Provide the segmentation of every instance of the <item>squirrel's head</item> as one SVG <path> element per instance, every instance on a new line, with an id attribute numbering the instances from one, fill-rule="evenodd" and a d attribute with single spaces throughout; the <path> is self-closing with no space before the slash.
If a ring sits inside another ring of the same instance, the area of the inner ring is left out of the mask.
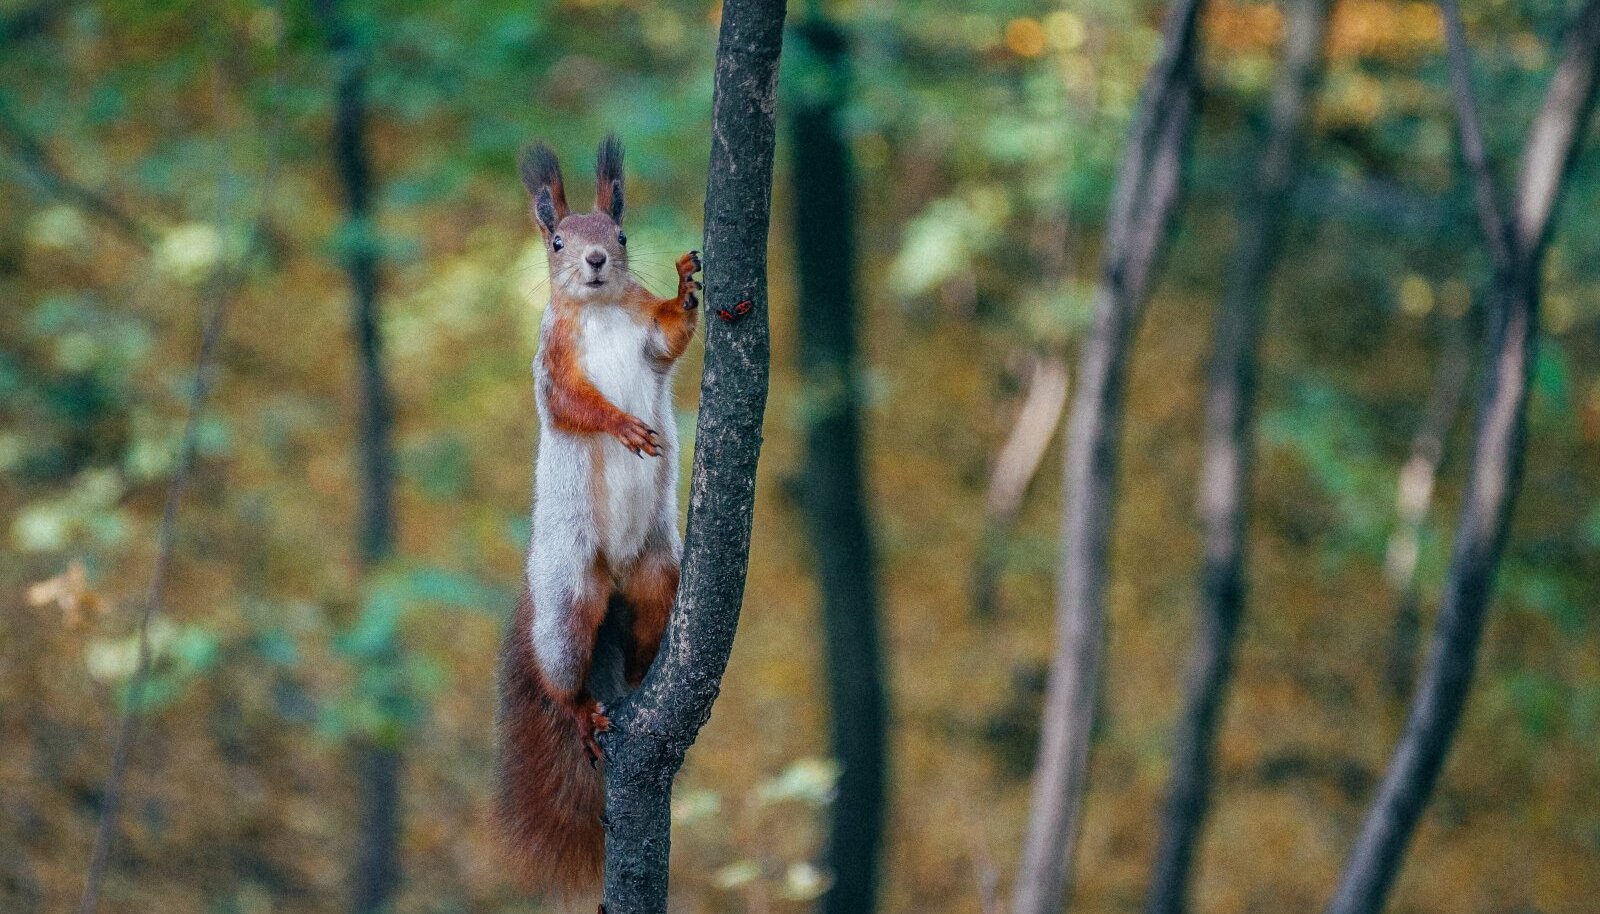
<path id="1" fill-rule="evenodd" d="M 532 216 L 546 244 L 552 291 L 580 300 L 613 299 L 621 290 L 628 273 L 626 238 L 621 226 L 624 207 L 623 148 L 614 134 L 608 134 L 597 149 L 595 207 L 590 213 L 572 214 L 567 207 L 559 164 L 551 148 L 540 142 L 524 152 L 520 162 L 521 177 L 530 195 Z"/>

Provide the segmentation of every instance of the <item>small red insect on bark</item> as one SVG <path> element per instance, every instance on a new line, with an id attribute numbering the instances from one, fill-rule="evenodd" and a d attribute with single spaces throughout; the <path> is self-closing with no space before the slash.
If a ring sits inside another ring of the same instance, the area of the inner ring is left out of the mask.
<path id="1" fill-rule="evenodd" d="M 734 305 L 732 309 L 718 309 L 717 314 L 719 318 L 730 323 L 734 322 L 750 313 L 753 308 L 753 302 L 750 300 L 743 300 Z"/>

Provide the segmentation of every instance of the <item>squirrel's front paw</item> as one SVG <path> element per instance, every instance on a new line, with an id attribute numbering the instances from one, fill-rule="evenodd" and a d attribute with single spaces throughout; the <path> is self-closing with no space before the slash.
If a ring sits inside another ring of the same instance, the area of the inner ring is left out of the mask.
<path id="1" fill-rule="evenodd" d="M 676 266 L 680 281 L 680 297 L 685 310 L 693 310 L 699 306 L 699 293 L 703 288 L 702 283 L 693 279 L 694 274 L 702 269 L 701 254 L 697 251 L 690 251 L 679 258 Z"/>
<path id="2" fill-rule="evenodd" d="M 680 279 L 687 280 L 702 269 L 702 261 L 700 251 L 692 250 L 679 257 L 676 266 Z"/>
<path id="3" fill-rule="evenodd" d="M 634 416 L 624 416 L 612 433 L 626 448 L 641 457 L 647 454 L 651 456 L 659 456 L 661 452 L 657 432 Z"/>

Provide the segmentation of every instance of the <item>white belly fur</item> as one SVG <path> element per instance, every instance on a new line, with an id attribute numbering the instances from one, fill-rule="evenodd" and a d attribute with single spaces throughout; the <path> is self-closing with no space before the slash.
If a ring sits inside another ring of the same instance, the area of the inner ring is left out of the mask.
<path id="1" fill-rule="evenodd" d="M 617 306 L 591 305 L 584 309 L 581 319 L 580 363 L 586 375 L 611 403 L 661 432 L 663 418 L 655 414 L 662 377 L 646 361 L 645 349 L 648 330 L 627 311 Z M 660 461 L 671 455 L 637 457 L 613 437 L 602 437 L 598 451 L 603 464 L 605 495 L 601 520 L 602 550 L 615 571 L 630 563 L 641 551 L 659 500 Z"/>

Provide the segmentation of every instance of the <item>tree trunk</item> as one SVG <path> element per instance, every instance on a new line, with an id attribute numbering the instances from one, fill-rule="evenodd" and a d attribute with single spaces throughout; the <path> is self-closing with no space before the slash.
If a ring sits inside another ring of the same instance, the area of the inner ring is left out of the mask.
<path id="1" fill-rule="evenodd" d="M 1107 227 L 1091 328 L 1084 345 L 1069 419 L 1055 651 L 1046 692 L 1041 741 L 1034 775 L 1030 819 L 1012 905 L 1015 914 L 1045 914 L 1059 910 L 1068 887 L 1087 778 L 1089 748 L 1105 635 L 1104 598 L 1127 362 L 1150 280 L 1178 207 L 1198 92 L 1196 24 L 1203 0 L 1178 0 L 1165 22 L 1162 56 L 1147 79 L 1120 170 Z"/>
<path id="2" fill-rule="evenodd" d="M 749 301 L 746 316 L 708 321 L 686 540 L 678 597 L 659 656 L 641 687 L 612 710 L 612 729 L 600 738 L 606 754 L 606 842 L 605 903 L 608 914 L 662 914 L 666 912 L 672 780 L 712 708 L 731 649 L 744 591 L 763 415 L 767 397 L 770 342 L 767 314 L 766 245 L 769 223 L 778 64 L 785 9 L 784 0 L 725 0 L 715 67 L 711 155 L 705 213 L 706 309 L 711 316 Z"/>
<path id="3" fill-rule="evenodd" d="M 862 471 L 856 338 L 856 214 L 854 181 L 848 146 L 839 128 L 838 109 L 849 93 L 848 39 L 836 26 L 819 17 L 806 20 L 795 31 L 803 73 L 789 99 L 794 192 L 796 258 L 800 290 L 799 353 L 805 392 L 806 451 L 802 494 L 822 593 L 833 755 L 842 769 L 832 808 L 827 859 L 834 880 L 821 906 L 825 914 L 869 914 L 874 910 L 885 807 L 887 702 L 880 645 L 874 544 Z"/>
<path id="4" fill-rule="evenodd" d="M 1254 443 L 1255 395 L 1260 329 L 1287 219 L 1289 199 L 1299 175 L 1311 97 L 1320 74 L 1329 0 L 1290 0 L 1281 74 L 1272 96 L 1267 130 L 1255 179 L 1244 191 L 1238 240 L 1218 314 L 1207 386 L 1199 506 L 1203 529 L 1203 554 L 1197 624 L 1186 681 L 1184 709 L 1177 728 L 1169 787 L 1146 907 L 1147 914 L 1180 914 L 1187 910 L 1191 872 L 1209 804 L 1214 748 L 1247 590 L 1245 570 Z"/>
<path id="5" fill-rule="evenodd" d="M 1516 198 L 1509 210 L 1501 204 L 1485 149 L 1471 82 L 1470 55 L 1459 11 L 1453 0 L 1442 0 L 1463 155 L 1473 178 L 1482 226 L 1495 266 L 1487 316 L 1485 369 L 1481 380 L 1471 460 L 1453 551 L 1427 660 L 1403 731 L 1343 873 L 1327 914 L 1376 914 L 1384 907 L 1410 840 L 1441 771 L 1467 699 L 1488 607 L 1521 476 L 1529 380 L 1535 352 L 1542 257 L 1566 176 L 1592 110 L 1600 60 L 1600 0 L 1588 3 L 1570 30 L 1547 95 L 1525 144 Z"/>
<path id="6" fill-rule="evenodd" d="M 393 555 L 395 534 L 392 405 L 383 353 L 378 300 L 378 254 L 371 211 L 372 179 L 366 136 L 366 61 L 337 5 L 337 0 L 318 0 L 316 10 L 324 28 L 336 71 L 332 150 L 336 175 L 344 196 L 346 219 L 342 254 L 351 285 L 353 340 L 359 364 L 357 553 L 363 578 Z M 401 758 L 398 745 L 370 736 L 356 747 L 359 815 L 356 858 L 352 875 L 352 910 L 358 914 L 386 911 L 399 880 L 398 852 L 401 808 Z"/>

